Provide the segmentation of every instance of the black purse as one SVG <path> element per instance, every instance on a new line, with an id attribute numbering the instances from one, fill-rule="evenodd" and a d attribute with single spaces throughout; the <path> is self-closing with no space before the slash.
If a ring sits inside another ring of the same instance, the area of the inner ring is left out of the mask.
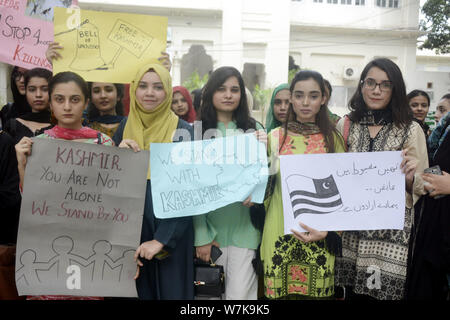
<path id="1" fill-rule="evenodd" d="M 208 263 L 204 262 L 199 259 L 194 259 L 194 288 L 196 296 L 209 297 L 220 297 L 225 291 L 225 276 L 224 269 L 222 265 L 217 265 L 213 263 Z"/>

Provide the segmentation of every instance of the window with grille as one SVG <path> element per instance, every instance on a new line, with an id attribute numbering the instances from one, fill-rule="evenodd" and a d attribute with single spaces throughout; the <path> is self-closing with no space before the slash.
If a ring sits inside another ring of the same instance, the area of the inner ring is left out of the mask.
<path id="1" fill-rule="evenodd" d="M 398 8 L 399 6 L 399 0 L 376 0 L 376 6 L 381 7 Z"/>

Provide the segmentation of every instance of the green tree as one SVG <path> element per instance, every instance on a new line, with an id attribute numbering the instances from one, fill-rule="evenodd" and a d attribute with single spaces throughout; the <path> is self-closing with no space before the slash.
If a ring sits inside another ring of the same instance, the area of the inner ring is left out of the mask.
<path id="1" fill-rule="evenodd" d="M 196 70 L 188 77 L 188 79 L 183 82 L 182 86 L 183 86 L 190 92 L 196 89 L 201 89 L 207 82 L 209 78 L 209 74 L 205 74 L 202 78 Z"/>
<path id="2" fill-rule="evenodd" d="M 288 78 L 288 83 L 290 84 L 295 75 L 299 70 L 300 72 L 300 69 L 291 69 L 290 71 L 289 69 Z"/>
<path id="3" fill-rule="evenodd" d="M 425 16 L 425 20 L 421 20 L 420 25 L 420 29 L 427 32 L 423 44 L 419 46 L 419 49 L 434 49 L 437 54 L 443 54 L 450 53 L 450 5 L 449 0 L 427 0 L 427 1 L 422 8 L 422 12 Z"/>
<path id="4" fill-rule="evenodd" d="M 273 90 L 273 88 L 263 89 L 257 84 L 256 84 L 253 90 L 252 94 L 254 99 L 255 109 L 257 110 L 261 110 L 261 123 L 264 123 L 265 118 L 264 120 L 265 112 L 266 108 L 270 102 L 270 98 Z"/>

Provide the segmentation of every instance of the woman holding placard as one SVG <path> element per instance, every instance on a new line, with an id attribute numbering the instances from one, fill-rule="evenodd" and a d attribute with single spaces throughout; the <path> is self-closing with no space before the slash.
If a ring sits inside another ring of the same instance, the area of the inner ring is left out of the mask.
<path id="1" fill-rule="evenodd" d="M 41 134 L 36 138 L 61 139 L 89 143 L 99 144 L 112 146 L 113 142 L 109 137 L 97 131 L 87 127 L 82 126 L 82 119 L 83 113 L 88 101 L 88 90 L 86 82 L 78 75 L 72 72 L 61 72 L 53 77 L 49 83 L 50 107 L 53 115 L 57 122 L 57 125 Z M 33 139 L 24 136 L 16 146 L 16 150 L 20 180 L 20 185 L 22 186 L 28 157 L 32 151 Z M 86 300 L 100 299 L 93 297 L 57 296 L 33 296 L 29 299 L 52 300 Z"/>
<path id="2" fill-rule="evenodd" d="M 423 182 L 420 174 L 428 165 L 425 137 L 420 125 L 412 120 L 412 113 L 407 101 L 404 81 L 399 67 L 389 59 L 381 58 L 372 61 L 365 67 L 361 75 L 358 88 L 349 103 L 350 114 L 339 121 L 337 128 L 343 133 L 349 152 L 402 151 L 403 160 L 400 166 L 405 174 L 406 198 L 404 230 L 347 231 L 342 234 L 343 256 L 336 261 L 336 280 L 338 285 L 343 286 L 346 298 L 364 299 L 397 300 L 404 298 L 409 244 L 413 218 L 413 205 L 423 193 Z"/>
<path id="3" fill-rule="evenodd" d="M 177 299 L 194 299 L 193 276 L 193 230 L 191 217 L 166 219 L 157 219 L 154 214 L 152 200 L 150 175 L 151 167 L 147 174 L 147 188 L 141 237 L 141 244 L 136 251 L 135 258 L 139 266 L 136 283 L 139 298 L 156 300 Z M 164 66 L 155 60 L 155 62 L 147 65 L 138 70 L 135 78 L 130 86 L 130 112 L 127 119 L 122 122 L 113 138 L 119 147 L 132 148 L 136 153 L 140 150 L 149 150 L 151 143 L 168 143 L 183 140 L 177 137 L 177 128 L 193 137 L 193 129 L 188 123 L 178 118 L 171 109 L 172 101 L 172 90 L 170 74 Z"/>
<path id="4" fill-rule="evenodd" d="M 340 238 L 336 232 L 318 231 L 301 224 L 307 232 L 299 232 L 292 229 L 293 235 L 284 235 L 284 228 L 283 205 L 281 187 L 281 177 L 279 169 L 279 155 L 345 152 L 342 138 L 329 119 L 323 79 L 321 75 L 314 71 L 300 71 L 295 75 L 290 87 L 290 103 L 285 123 L 271 131 L 268 136 L 269 145 L 268 152 L 273 166 L 278 169 L 276 175 L 271 177 L 265 202 L 267 213 L 261 247 L 261 258 L 263 262 L 264 274 L 264 292 L 266 297 L 270 299 L 331 299 L 334 294 L 334 266 L 335 254 L 339 252 Z"/>
<path id="5" fill-rule="evenodd" d="M 99 82 L 88 82 L 89 103 L 83 115 L 84 117 L 84 124 L 109 136 L 112 137 L 123 119 L 124 107 L 122 101 L 124 97 L 124 85 L 122 84 Z M 46 52 L 46 57 L 51 64 L 53 60 L 62 58 L 60 50 L 64 48 L 57 43 L 53 42 L 50 43 Z"/>
<path id="6" fill-rule="evenodd" d="M 51 128 L 51 116 L 49 108 L 49 94 L 48 92 L 49 82 L 52 76 L 52 73 L 46 69 L 39 68 L 35 68 L 25 72 L 24 80 L 25 92 L 25 96 L 28 104 L 31 108 L 31 111 L 23 113 L 16 118 L 13 118 L 7 121 L 4 125 L 4 130 L 9 133 L 14 140 L 17 144 L 23 136 L 32 137 L 40 134 L 45 130 Z"/>
<path id="7" fill-rule="evenodd" d="M 255 257 L 260 240 L 260 232 L 253 226 L 250 215 L 251 197 L 249 197 L 243 202 L 236 202 L 203 215 L 194 216 L 196 256 L 206 262 L 210 261 L 212 245 L 219 246 L 223 253 L 216 262 L 224 267 L 226 281 L 225 300 L 248 299 L 257 299 L 257 289 L 258 283 L 256 274 L 251 262 Z M 239 134 L 250 129 L 255 132 L 259 141 L 266 142 L 266 134 L 262 131 L 263 127 L 250 117 L 245 88 L 242 77 L 238 70 L 232 67 L 221 67 L 213 72 L 203 90 L 201 107 L 198 119 L 202 121 L 203 139 Z"/>

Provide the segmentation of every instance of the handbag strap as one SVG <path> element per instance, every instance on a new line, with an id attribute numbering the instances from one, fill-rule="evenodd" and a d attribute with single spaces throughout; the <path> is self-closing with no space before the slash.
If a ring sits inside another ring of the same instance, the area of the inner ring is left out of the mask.
<path id="1" fill-rule="evenodd" d="M 345 114 L 344 118 L 343 131 L 343 136 L 345 144 L 346 151 L 348 151 L 348 139 L 350 131 L 350 126 L 351 124 L 350 119 L 347 114 L 346 116 Z"/>

